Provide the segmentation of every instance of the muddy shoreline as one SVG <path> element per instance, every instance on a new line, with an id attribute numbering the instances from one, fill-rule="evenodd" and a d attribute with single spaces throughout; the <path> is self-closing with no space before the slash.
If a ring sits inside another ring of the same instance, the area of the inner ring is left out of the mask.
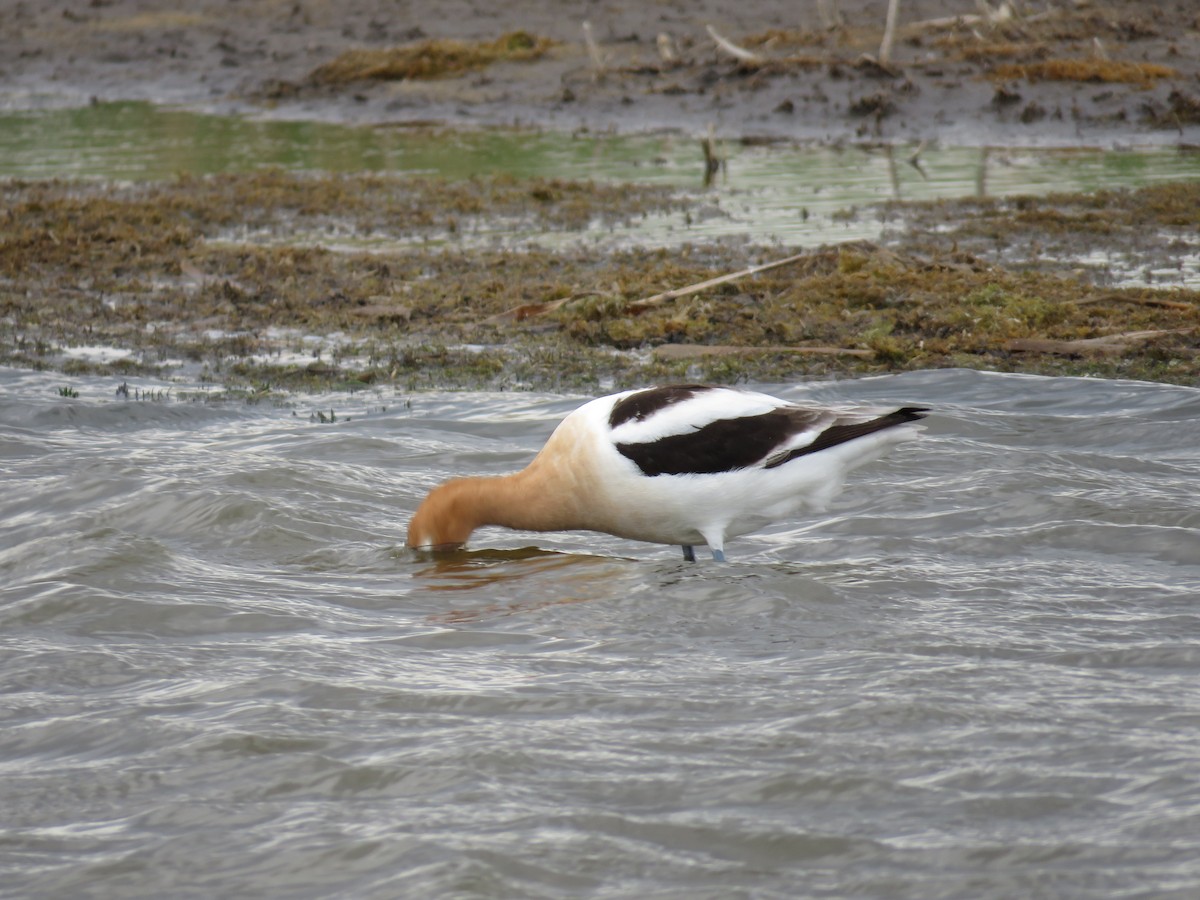
<path id="1" fill-rule="evenodd" d="M 481 0 L 418 0 L 400 5 L 388 0 L 239 0 L 196 0 L 177 10 L 143 0 L 103 0 L 67 5 L 0 0 L 0 105 L 10 108 L 136 99 L 263 115 L 363 123 L 444 123 L 455 127 L 506 126 L 629 132 L 669 129 L 700 136 L 711 128 L 719 137 L 832 142 L 939 142 L 957 145 L 1032 145 L 1200 144 L 1200 11 L 1188 0 L 1110 0 L 1009 3 L 1019 14 L 982 19 L 975 0 L 903 0 L 890 52 L 882 53 L 884 0 L 697 2 L 611 5 L 568 11 L 552 0 L 522 0 L 498 5 Z M 315 75 L 350 51 L 375 53 L 445 39 L 485 43 L 518 31 L 548 42 L 544 52 L 458 71 L 329 80 Z M 753 56 L 741 60 L 719 46 L 710 30 Z M 585 14 L 593 47 L 585 40 Z"/>

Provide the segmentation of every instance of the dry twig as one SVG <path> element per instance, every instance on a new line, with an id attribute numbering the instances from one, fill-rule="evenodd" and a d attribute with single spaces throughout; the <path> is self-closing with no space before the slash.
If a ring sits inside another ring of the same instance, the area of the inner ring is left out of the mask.
<path id="1" fill-rule="evenodd" d="M 585 20 L 582 24 L 582 29 L 585 43 L 591 62 L 593 69 L 593 78 L 597 79 L 603 76 L 606 68 L 603 55 L 593 36 L 590 22 Z"/>
<path id="2" fill-rule="evenodd" d="M 763 57 L 733 43 L 721 35 L 710 25 L 706 25 L 706 30 L 720 49 L 744 62 L 757 63 L 763 61 Z"/>
<path id="3" fill-rule="evenodd" d="M 879 63 L 885 67 L 889 65 L 897 20 L 899 0 L 889 0 L 887 11 L 885 28 L 878 56 Z"/>
<path id="4" fill-rule="evenodd" d="M 805 258 L 809 254 L 801 253 L 782 259 L 719 276 L 685 287 L 668 291 L 629 303 L 626 308 L 630 311 L 637 312 L 678 298 L 701 292 L 701 291 L 751 275 L 793 263 Z"/>
<path id="5" fill-rule="evenodd" d="M 821 346 L 795 346 L 775 345 L 753 346 L 677 344 L 664 344 L 654 348 L 652 354 L 657 360 L 668 361 L 683 360 L 711 356 L 743 356 L 766 353 L 785 353 L 806 355 L 849 356 L 871 360 L 875 354 L 872 350 Z"/>
<path id="6" fill-rule="evenodd" d="M 1010 340 L 1005 345 L 1006 351 L 1021 352 L 1048 353 L 1067 356 L 1118 356 L 1130 349 L 1153 339 L 1163 336 L 1192 333 L 1194 328 L 1164 330 L 1150 330 L 1122 333 L 1087 339 L 1063 340 L 1031 338 Z"/>
<path id="7" fill-rule="evenodd" d="M 1184 311 L 1192 311 L 1197 307 L 1193 304 L 1153 297 L 1140 297 L 1117 294 L 1106 294 L 1098 296 L 1088 297 L 1070 301 L 1072 305 L 1079 306 L 1102 302 L 1118 302 L 1174 309 Z"/>

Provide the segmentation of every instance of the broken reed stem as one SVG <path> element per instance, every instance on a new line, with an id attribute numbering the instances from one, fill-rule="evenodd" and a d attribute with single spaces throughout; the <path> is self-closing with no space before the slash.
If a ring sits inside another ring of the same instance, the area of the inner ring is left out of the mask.
<path id="1" fill-rule="evenodd" d="M 603 56 L 593 36 L 590 21 L 585 20 L 582 24 L 582 28 L 586 47 L 593 67 L 593 77 L 596 78 L 603 76 L 605 69 L 605 65 Z"/>
<path id="2" fill-rule="evenodd" d="M 715 136 L 715 125 L 709 123 L 707 136 L 701 142 L 705 163 L 704 183 L 705 187 L 710 187 L 717 174 L 725 166 L 725 159 L 718 148 Z"/>
<path id="3" fill-rule="evenodd" d="M 981 14 L 962 14 L 928 19 L 913 23 L 910 27 L 916 29 L 937 29 L 983 25 L 991 26 L 1011 21 L 1015 14 L 1013 8 L 1006 2 L 1001 2 L 998 7 L 993 8 L 983 0 L 977 0 L 976 5 Z M 1029 23 L 1045 19 L 1057 13 L 1053 9 L 1022 17 L 1022 22 Z"/>
<path id="4" fill-rule="evenodd" d="M 708 33 L 720 49 L 742 61 L 754 63 L 761 62 L 763 57 L 733 43 L 718 33 L 710 24 L 705 26 Z"/>
<path id="5" fill-rule="evenodd" d="M 899 0 L 889 0 L 887 11 L 885 28 L 878 56 L 879 63 L 885 66 L 889 65 L 898 13 Z"/>
<path id="6" fill-rule="evenodd" d="M 724 356 L 728 357 L 749 356 L 761 354 L 788 354 L 826 356 L 846 356 L 864 359 L 873 359 L 876 355 L 874 350 L 828 346 L 788 346 L 776 345 L 749 346 L 681 344 L 663 344 L 652 349 L 651 354 L 656 359 L 664 361 L 672 361 Z"/>
<path id="7" fill-rule="evenodd" d="M 1108 294 L 1098 296 L 1082 298 L 1070 301 L 1071 305 L 1080 306 L 1103 302 L 1117 302 L 1188 311 L 1195 309 L 1194 305 L 1189 303 L 1149 297 L 1138 297 L 1115 294 Z"/>
<path id="8" fill-rule="evenodd" d="M 686 296 L 751 275 L 793 263 L 805 258 L 809 254 L 801 253 L 782 259 L 719 276 L 691 285 L 657 294 L 628 304 L 626 309 L 630 311 L 640 311 L 680 297 Z"/>
<path id="9" fill-rule="evenodd" d="M 842 26 L 843 22 L 842 16 L 837 5 L 837 0 L 817 0 L 817 8 L 823 29 L 827 31 L 832 31 Z"/>
<path id="10" fill-rule="evenodd" d="M 697 293 L 707 289 L 751 275 L 793 263 L 805 258 L 808 254 L 802 253 L 782 259 L 719 276 L 681 288 L 668 291 L 628 303 L 625 307 L 626 312 L 639 312 L 677 298 Z M 552 301 L 541 303 L 523 304 L 487 318 L 483 321 L 493 323 L 521 321 L 525 319 L 547 314 L 583 297 L 601 295 L 595 291 L 586 291 Z"/>
<path id="11" fill-rule="evenodd" d="M 1116 356 L 1156 338 L 1172 335 L 1186 335 L 1195 332 L 1194 328 L 1161 330 L 1147 330 L 1121 333 L 1094 338 L 1073 340 L 1040 339 L 1036 338 L 1009 340 L 1004 345 L 1004 349 L 1013 352 L 1047 353 L 1068 356 Z"/>

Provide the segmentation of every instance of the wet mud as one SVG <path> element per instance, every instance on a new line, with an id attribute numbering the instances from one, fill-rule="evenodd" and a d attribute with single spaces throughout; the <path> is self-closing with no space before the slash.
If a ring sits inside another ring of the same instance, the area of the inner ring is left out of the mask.
<path id="1" fill-rule="evenodd" d="M 195 0 L 182 11 L 132 0 L 103 0 L 69 5 L 0 0 L 0 91 L 9 105 L 139 99 L 301 118 L 384 123 L 434 121 L 458 126 L 503 125 L 622 131 L 672 129 L 699 136 L 711 128 L 721 137 L 833 141 L 940 141 L 962 145 L 1163 143 L 1200 142 L 1200 12 L 1190 0 L 1091 0 L 1051 3 L 1013 0 L 982 5 L 970 0 L 904 0 L 887 48 L 883 0 L 828 0 L 804 4 L 775 0 L 607 5 L 575 9 L 550 0 L 437 0 L 397 4 L 388 0 Z"/>
<path id="2" fill-rule="evenodd" d="M 618 131 L 674 130 L 732 138 L 1002 144 L 1200 143 L 1200 13 L 1190 0 L 1099 0 L 1076 2 L 913 0 L 901 2 L 891 42 L 884 48 L 885 0 L 829 0 L 798 5 L 784 0 L 593 5 L 579 11 L 550 0 L 395 2 L 388 0 L 239 0 L 195 0 L 184 10 L 161 10 L 134 0 L 102 0 L 71 6 L 0 0 L 0 92 L 12 103 L 148 100 L 299 118 L 398 124 L 435 121 L 458 126 L 511 125 Z"/>

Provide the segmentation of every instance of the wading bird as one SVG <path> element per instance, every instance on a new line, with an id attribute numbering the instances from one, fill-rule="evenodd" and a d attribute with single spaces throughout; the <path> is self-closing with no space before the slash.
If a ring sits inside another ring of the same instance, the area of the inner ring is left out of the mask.
<path id="1" fill-rule="evenodd" d="M 804 508 L 821 509 L 841 488 L 845 474 L 887 452 L 892 446 L 916 436 L 914 422 L 924 417 L 925 408 L 907 407 L 885 412 L 802 406 L 761 393 L 700 384 L 679 384 L 628 391 L 592 400 L 566 416 L 525 470 L 507 476 L 454 478 L 431 490 L 407 527 L 407 543 L 411 548 L 439 550 L 461 549 L 475 529 L 489 524 L 530 531 L 592 530 L 635 540 L 682 546 L 685 559 L 694 561 L 694 545 L 707 544 L 715 560 L 724 561 L 724 541 L 791 517 Z"/>

